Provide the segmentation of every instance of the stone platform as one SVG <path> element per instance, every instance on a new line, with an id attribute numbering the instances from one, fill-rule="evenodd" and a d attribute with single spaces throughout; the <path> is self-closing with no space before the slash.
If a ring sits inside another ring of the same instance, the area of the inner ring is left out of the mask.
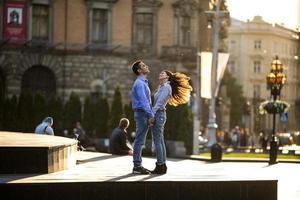
<path id="1" fill-rule="evenodd" d="M 22 174 L 45 173 L 50 173 L 71 168 L 71 167 L 75 166 L 76 162 L 74 155 L 77 150 L 77 141 L 72 139 L 61 137 L 45 135 L 41 135 L 25 133 L 9 132 L 0 132 L 0 174 Z"/>
<path id="2" fill-rule="evenodd" d="M 186 159 L 167 159 L 168 173 L 164 175 L 132 175 L 132 156 L 116 156 L 108 154 L 92 152 L 76 152 L 76 141 L 65 138 L 41 135 L 0 132 L 0 168 L 2 172 L 0 176 L 0 192 L 5 199 L 43 199 L 47 200 L 58 199 L 86 200 L 93 199 L 107 199 L 111 200 L 118 199 L 144 200 L 166 199 L 179 200 L 184 199 L 227 200 L 300 200 L 300 165 L 292 163 L 281 163 L 269 166 L 267 162 L 228 162 L 212 163 L 203 161 Z M 46 151 L 51 159 L 40 163 L 52 163 L 52 168 L 48 168 L 43 172 L 29 172 L 39 166 L 37 161 Z M 150 169 L 155 168 L 155 158 L 143 157 L 143 166 Z M 60 164 L 59 159 L 64 157 L 69 155 L 66 164 Z M 57 155 L 57 160 L 53 160 L 53 154 Z M 15 159 L 16 155 L 26 158 Z M 69 154 L 64 154 L 64 147 Z M 49 173 L 54 169 L 57 169 L 54 173 Z M 15 153 L 9 152 L 10 147 Z M 65 169 L 59 168 L 65 165 Z M 73 165 L 68 165 L 69 161 Z M 12 164 L 10 168 L 8 163 Z"/>
<path id="3" fill-rule="evenodd" d="M 277 186 L 278 180 L 265 176 L 261 170 L 265 167 L 265 163 L 240 163 L 236 166 L 229 163 L 207 163 L 202 161 L 188 160 L 168 159 L 168 173 L 164 175 L 134 175 L 131 173 L 132 167 L 132 156 L 114 156 L 109 154 L 86 152 L 77 152 L 76 157 L 78 164 L 73 168 L 66 170 L 48 174 L 0 175 L 0 193 L 6 195 L 7 199 L 42 199 L 49 200 L 56 199 L 89 200 L 100 199 L 115 200 L 119 199 L 142 200 L 157 200 L 162 199 L 183 200 L 181 199 L 196 200 L 206 199 L 213 200 L 277 200 Z M 155 159 L 151 158 L 143 158 L 143 165 L 151 170 L 155 165 Z"/>

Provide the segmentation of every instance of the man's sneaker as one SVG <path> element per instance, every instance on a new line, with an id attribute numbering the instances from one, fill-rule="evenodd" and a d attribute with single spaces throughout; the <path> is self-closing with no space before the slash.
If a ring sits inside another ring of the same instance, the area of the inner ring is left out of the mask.
<path id="1" fill-rule="evenodd" d="M 133 170 L 133 172 L 131 173 L 136 174 L 150 174 L 151 172 L 147 169 L 141 166 L 137 166 L 139 167 L 134 167 Z"/>

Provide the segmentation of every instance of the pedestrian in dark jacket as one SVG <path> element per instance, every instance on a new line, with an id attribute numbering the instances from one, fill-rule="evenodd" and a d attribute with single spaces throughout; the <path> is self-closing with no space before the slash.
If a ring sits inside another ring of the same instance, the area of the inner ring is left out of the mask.
<path id="1" fill-rule="evenodd" d="M 125 118 L 122 118 L 119 123 L 119 126 L 113 130 L 113 131 L 110 138 L 110 153 L 117 155 L 132 155 L 132 148 L 127 138 L 127 129 L 129 125 L 129 120 Z"/>
<path id="2" fill-rule="evenodd" d="M 74 137 L 80 142 L 80 146 L 81 145 L 84 147 L 86 147 L 88 142 L 87 139 L 87 137 L 85 131 L 81 125 L 81 123 L 80 122 L 76 122 L 75 128 L 73 129 Z"/>

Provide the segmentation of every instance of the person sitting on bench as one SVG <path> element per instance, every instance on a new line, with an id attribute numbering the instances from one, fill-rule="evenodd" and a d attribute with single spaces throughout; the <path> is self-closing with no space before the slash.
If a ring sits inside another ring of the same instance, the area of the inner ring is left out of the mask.
<path id="1" fill-rule="evenodd" d="M 127 138 L 127 129 L 129 125 L 129 120 L 126 118 L 122 118 L 119 123 L 119 126 L 113 130 L 110 139 L 110 153 L 117 155 L 132 155 L 132 148 Z"/>

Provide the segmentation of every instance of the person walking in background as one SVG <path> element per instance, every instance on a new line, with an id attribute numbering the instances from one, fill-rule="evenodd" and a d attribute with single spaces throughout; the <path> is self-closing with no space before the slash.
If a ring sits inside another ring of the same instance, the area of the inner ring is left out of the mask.
<path id="1" fill-rule="evenodd" d="M 247 146 L 247 135 L 244 129 L 242 128 L 240 128 L 240 146 L 243 147 Z"/>
<path id="2" fill-rule="evenodd" d="M 54 135 L 54 132 L 52 127 L 53 123 L 53 118 L 51 117 L 48 117 L 44 118 L 42 122 L 35 128 L 35 133 L 38 134 Z"/>
<path id="3" fill-rule="evenodd" d="M 133 145 L 133 163 L 134 165 L 132 173 L 135 174 L 150 174 L 150 170 L 147 169 L 142 166 L 142 148 L 145 143 L 146 137 L 148 131 L 148 127 L 153 125 L 154 121 L 154 115 L 151 109 L 151 95 L 148 83 L 147 76 L 150 72 L 149 68 L 144 62 L 140 61 L 135 61 L 132 66 L 132 70 L 137 77 L 133 85 L 131 93 L 132 107 L 134 114 L 134 119 L 136 124 L 135 139 Z"/>
<path id="4" fill-rule="evenodd" d="M 113 130 L 110 139 L 110 153 L 117 155 L 132 155 L 132 148 L 127 138 L 127 129 L 129 126 L 129 120 L 126 118 L 122 118 L 119 123 L 118 127 Z"/>
<path id="5" fill-rule="evenodd" d="M 74 135 L 77 140 L 78 138 L 78 140 L 82 146 L 86 146 L 87 140 L 86 142 L 87 138 L 85 131 L 81 125 L 81 123 L 80 122 L 76 122 L 75 128 L 73 130 Z"/>
<path id="6" fill-rule="evenodd" d="M 162 71 L 159 75 L 159 82 L 160 84 L 158 90 L 155 94 L 154 99 L 153 114 L 155 115 L 155 119 L 154 124 L 152 128 L 152 131 L 155 149 L 156 157 L 157 160 L 155 169 L 150 173 L 155 174 L 164 174 L 167 172 L 166 159 L 166 149 L 164 139 L 164 127 L 166 120 L 166 104 L 168 103 L 173 106 L 178 106 L 178 105 L 187 103 L 189 101 L 192 88 L 189 83 L 190 78 L 183 74 L 179 73 L 173 73 L 169 71 Z"/>
<path id="7" fill-rule="evenodd" d="M 239 126 L 236 126 L 232 131 L 231 139 L 232 143 L 233 149 L 237 151 L 239 146 L 240 137 L 240 133 Z"/>
<path id="8" fill-rule="evenodd" d="M 230 132 L 227 130 L 225 130 L 224 135 L 224 144 L 227 148 L 228 147 L 231 145 L 231 139 Z"/>

